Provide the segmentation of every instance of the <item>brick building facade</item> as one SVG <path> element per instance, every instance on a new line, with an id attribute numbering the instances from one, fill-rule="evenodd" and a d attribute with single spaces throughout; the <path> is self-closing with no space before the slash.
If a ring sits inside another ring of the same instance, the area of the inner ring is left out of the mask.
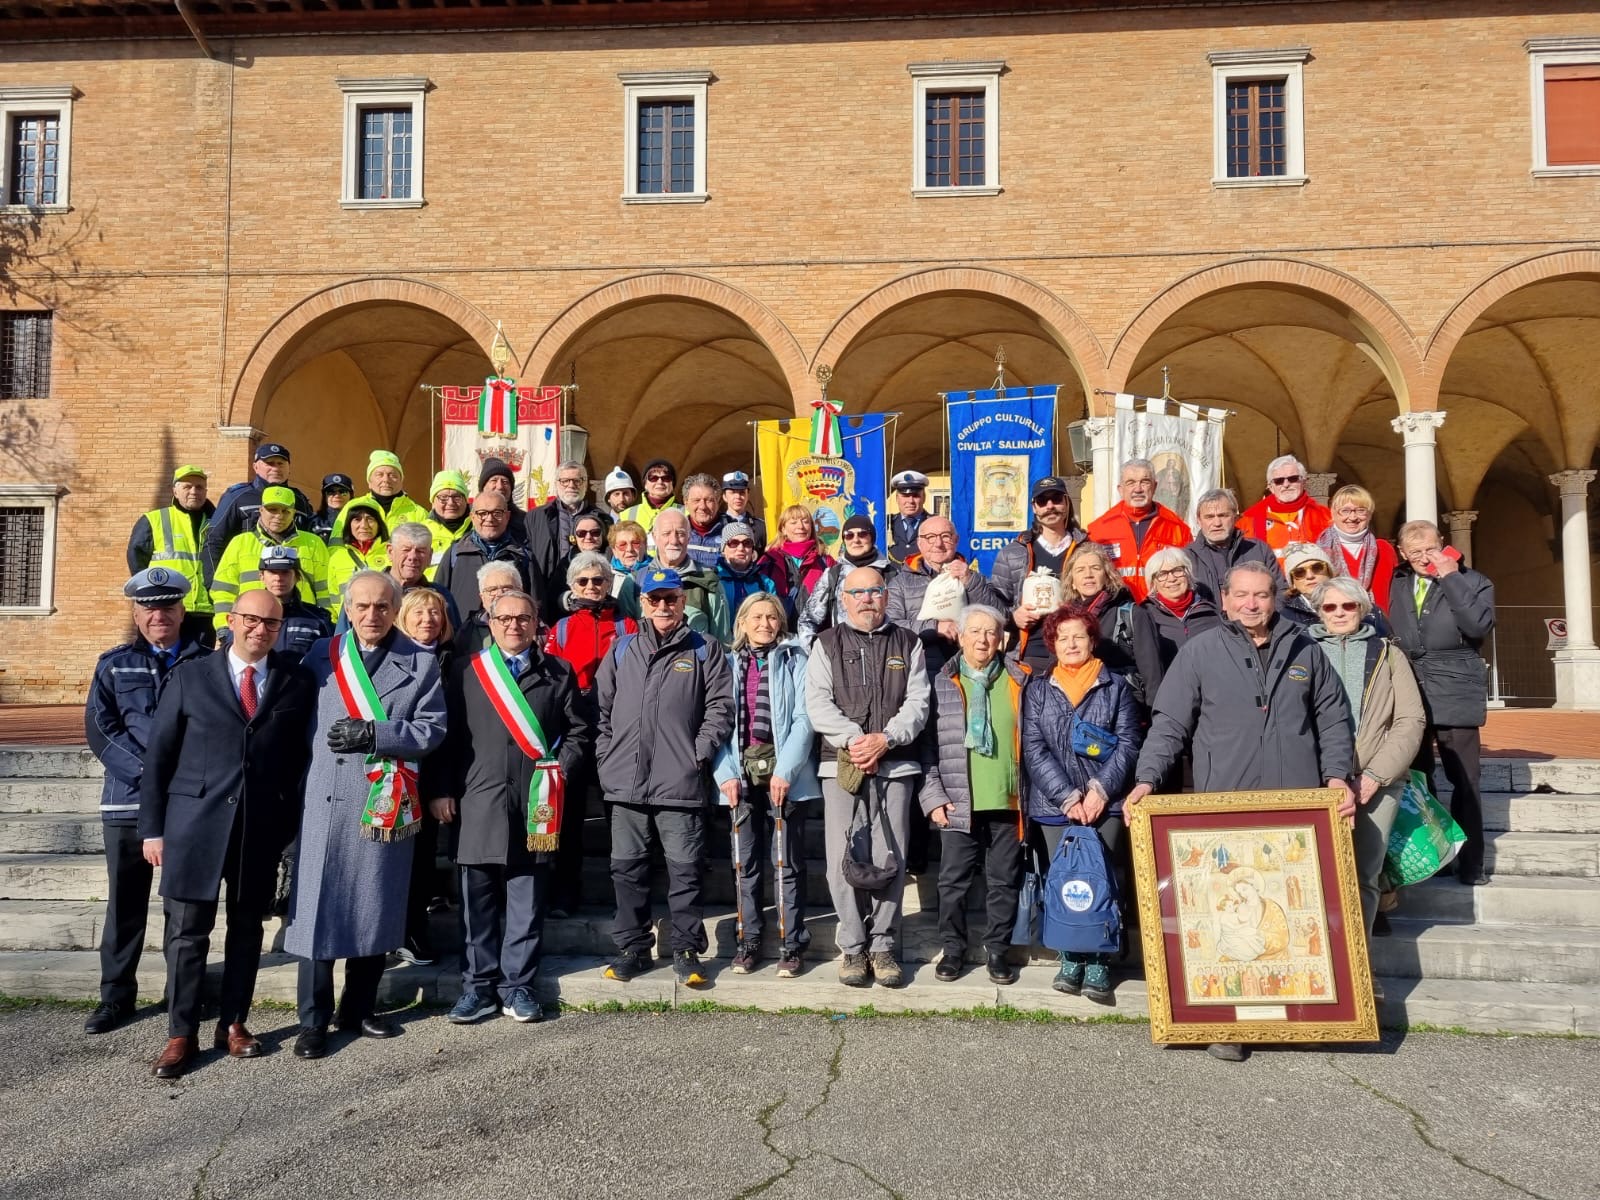
<path id="1" fill-rule="evenodd" d="M 1370 487 L 1389 530 L 1404 512 L 1477 513 L 1443 520 L 1496 578 L 1507 609 L 1588 611 L 1588 570 L 1561 570 L 1560 530 L 1587 519 L 1587 476 L 1600 430 L 1591 347 L 1600 343 L 1599 166 L 1584 158 L 1600 22 L 1565 5 L 1326 3 L 1151 7 L 1111 4 L 919 5 L 939 15 L 907 20 L 903 3 L 651 4 L 364 10 L 307 0 L 280 14 L 233 1 L 187 6 L 191 30 L 166 5 L 0 5 L 7 189 L 31 185 L 27 116 L 56 113 L 61 172 L 55 204 L 10 189 L 0 225 L 0 281 L 13 393 L 20 347 L 48 312 L 48 381 L 0 403 L 0 509 L 42 509 L 55 536 L 43 559 L 48 613 L 0 611 L 0 700 L 75 700 L 99 651 L 121 634 L 126 533 L 181 461 L 208 465 L 214 494 L 247 473 L 251 445 L 265 436 L 289 444 L 302 487 L 335 468 L 359 475 L 370 448 L 393 447 L 423 488 L 435 453 L 428 398 L 417 385 L 481 380 L 498 321 L 522 382 L 577 382 L 592 475 L 662 452 L 688 470 L 750 463 L 750 419 L 808 412 L 824 362 L 847 409 L 902 411 L 897 463 L 937 468 L 942 447 L 935 391 L 987 383 L 999 342 L 1015 383 L 1062 382 L 1061 420 L 1104 412 L 1103 391 L 1159 392 L 1168 365 L 1176 397 L 1229 406 L 1228 475 L 1249 502 L 1273 453 L 1293 449 L 1313 471 Z M 688 113 L 685 192 L 638 194 L 642 105 Z M 983 98 L 982 145 L 929 188 L 929 95 Z M 1269 111 L 1277 174 L 1230 174 L 1228 115 L 1237 83 L 1282 86 L 1247 98 Z M 382 160 L 375 203 L 357 160 L 370 145 L 410 151 L 409 175 Z M 409 144 L 388 127 L 369 143 L 363 113 L 410 113 Z"/>

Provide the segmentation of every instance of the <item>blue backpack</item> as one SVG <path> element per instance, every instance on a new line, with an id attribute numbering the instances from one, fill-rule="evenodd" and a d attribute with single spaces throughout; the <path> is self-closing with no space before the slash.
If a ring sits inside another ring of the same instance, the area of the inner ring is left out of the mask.
<path id="1" fill-rule="evenodd" d="M 1050 949 L 1081 954 L 1112 954 L 1120 950 L 1122 926 L 1114 871 L 1097 832 L 1089 826 L 1065 826 L 1061 841 L 1052 860 L 1044 887 L 1045 900 L 1042 927 L 1042 944 Z"/>

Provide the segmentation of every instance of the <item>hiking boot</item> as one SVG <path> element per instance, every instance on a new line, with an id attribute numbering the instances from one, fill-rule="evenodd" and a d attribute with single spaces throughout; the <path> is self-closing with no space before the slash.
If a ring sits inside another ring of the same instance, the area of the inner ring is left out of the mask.
<path id="1" fill-rule="evenodd" d="M 870 957 L 871 972 L 878 984 L 887 988 L 899 988 L 904 986 L 906 981 L 901 964 L 897 961 L 892 952 L 881 951 L 872 953 Z"/>
<path id="2" fill-rule="evenodd" d="M 674 955 L 674 974 L 678 983 L 690 987 L 700 987 L 707 983 L 708 979 L 702 970 L 698 954 L 691 950 L 679 950 Z"/>
<path id="3" fill-rule="evenodd" d="M 759 941 L 748 939 L 740 943 L 732 960 L 731 971 L 735 974 L 751 974 L 756 968 L 760 958 L 760 945 Z"/>
<path id="4" fill-rule="evenodd" d="M 1248 1051 L 1242 1043 L 1213 1043 L 1207 1046 L 1208 1053 L 1214 1058 L 1222 1061 L 1233 1062 L 1242 1062 L 1248 1057 Z"/>
<path id="5" fill-rule="evenodd" d="M 458 1024 L 471 1024 L 494 1012 L 497 1007 L 493 997 L 477 991 L 469 991 L 463 993 L 447 1015 L 450 1022 Z"/>
<path id="6" fill-rule="evenodd" d="M 501 1010 L 503 1015 L 510 1017 L 521 1023 L 533 1023 L 542 1021 L 545 1015 L 542 1007 L 534 996 L 531 990 L 525 987 L 514 988 L 505 1000 Z"/>
<path id="7" fill-rule="evenodd" d="M 959 978 L 963 969 L 963 954 L 946 949 L 942 954 L 935 967 L 935 976 L 937 980 L 944 982 L 953 982 Z"/>
<path id="8" fill-rule="evenodd" d="M 1103 963 L 1096 962 L 1085 965 L 1083 975 L 1082 994 L 1091 1001 L 1106 1005 L 1115 1005 L 1115 1000 L 1109 966 Z"/>
<path id="9" fill-rule="evenodd" d="M 802 966 L 802 951 L 798 948 L 783 950 L 776 966 L 776 977 L 785 979 L 796 978 L 801 974 Z"/>
<path id="10" fill-rule="evenodd" d="M 404 963 L 419 966 L 432 965 L 435 961 L 435 956 L 431 944 L 431 939 L 415 936 L 408 936 L 403 945 L 394 952 L 397 958 Z"/>
<path id="11" fill-rule="evenodd" d="M 1392 935 L 1392 929 L 1387 914 L 1380 911 L 1375 917 L 1372 932 L 1374 937 L 1388 937 Z"/>
<path id="12" fill-rule="evenodd" d="M 1086 971 L 1086 964 L 1068 958 L 1063 952 L 1058 971 L 1052 982 L 1052 988 L 1067 995 L 1079 995 L 1083 987 Z"/>
<path id="13" fill-rule="evenodd" d="M 860 988 L 870 987 L 872 976 L 866 953 L 845 953 L 838 969 L 839 982 L 849 987 Z"/>
<path id="14" fill-rule="evenodd" d="M 652 968 L 654 964 L 650 952 L 644 949 L 622 950 L 606 968 L 603 974 L 605 978 L 620 982 L 627 982 Z"/>
<path id="15" fill-rule="evenodd" d="M 988 978 L 993 982 L 1000 985 L 1012 985 L 1018 980 L 1018 969 L 1011 964 L 1005 951 L 989 951 L 986 966 Z"/>

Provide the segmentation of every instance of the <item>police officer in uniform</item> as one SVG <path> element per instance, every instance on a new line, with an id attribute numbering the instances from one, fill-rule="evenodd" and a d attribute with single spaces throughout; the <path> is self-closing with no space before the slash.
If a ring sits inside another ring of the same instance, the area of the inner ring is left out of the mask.
<path id="1" fill-rule="evenodd" d="M 922 522 L 931 515 L 925 508 L 926 492 L 929 481 L 926 475 L 913 469 L 895 473 L 890 482 L 897 511 L 890 517 L 888 553 L 895 562 L 902 563 L 918 550 L 918 536 Z"/>
<path id="2" fill-rule="evenodd" d="M 742 471 L 735 470 L 724 474 L 722 478 L 722 498 L 729 522 L 742 522 L 750 528 L 757 554 L 761 555 L 766 551 L 768 543 L 767 527 L 764 519 L 749 510 L 750 475 Z"/>
<path id="3" fill-rule="evenodd" d="M 216 570 L 232 540 L 238 535 L 256 527 L 263 491 L 274 486 L 289 489 L 295 498 L 296 528 L 308 531 L 312 529 L 315 513 L 310 501 L 303 493 L 289 484 L 290 453 L 282 443 L 267 442 L 258 447 L 254 456 L 254 478 L 230 486 L 219 500 L 201 551 L 206 587 L 211 587 Z"/>
<path id="4" fill-rule="evenodd" d="M 211 604 L 203 576 L 200 553 L 215 507 L 207 498 L 207 472 L 197 465 L 183 465 L 174 470 L 171 505 L 145 513 L 134 523 L 126 553 L 129 575 L 138 573 L 153 565 L 178 572 L 189 581 L 190 587 L 184 601 L 187 614 L 202 614 L 211 612 Z"/>
<path id="5" fill-rule="evenodd" d="M 88 1034 L 108 1033 L 133 1016 L 137 997 L 136 974 L 145 940 L 153 871 L 145 860 L 136 828 L 145 751 L 161 687 L 176 663 L 206 655 L 210 643 L 183 637 L 186 598 L 191 586 L 187 575 L 161 565 L 139 571 L 124 585 L 124 594 L 132 601 L 136 638 L 103 654 L 96 664 L 85 712 L 86 740 L 105 770 L 100 808 L 108 877 L 107 906 L 100 946 L 101 972 L 100 1003 L 85 1022 Z"/>
<path id="6" fill-rule="evenodd" d="M 353 496 L 353 481 L 349 475 L 337 472 L 324 475 L 321 486 L 322 504 L 312 519 L 310 530 L 325 542 L 329 540 L 340 510 Z"/>

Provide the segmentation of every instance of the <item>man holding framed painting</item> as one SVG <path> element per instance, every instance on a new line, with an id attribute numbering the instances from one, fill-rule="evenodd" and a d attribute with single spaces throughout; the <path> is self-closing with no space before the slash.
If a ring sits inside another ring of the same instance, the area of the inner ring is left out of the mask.
<path id="1" fill-rule="evenodd" d="M 1302 629 L 1275 616 L 1277 579 L 1260 563 L 1235 566 L 1224 582 L 1225 623 L 1192 639 L 1177 656 L 1154 699 L 1151 724 L 1123 810 L 1133 832 L 1153 1038 L 1156 1042 L 1207 1043 L 1213 1056 L 1232 1062 L 1245 1058 L 1244 1042 L 1374 1040 L 1377 1030 L 1349 825 L 1358 809 L 1349 781 L 1354 761 L 1353 723 L 1345 686 L 1327 654 Z M 1193 757 L 1195 795 L 1147 798 L 1187 750 Z"/>

